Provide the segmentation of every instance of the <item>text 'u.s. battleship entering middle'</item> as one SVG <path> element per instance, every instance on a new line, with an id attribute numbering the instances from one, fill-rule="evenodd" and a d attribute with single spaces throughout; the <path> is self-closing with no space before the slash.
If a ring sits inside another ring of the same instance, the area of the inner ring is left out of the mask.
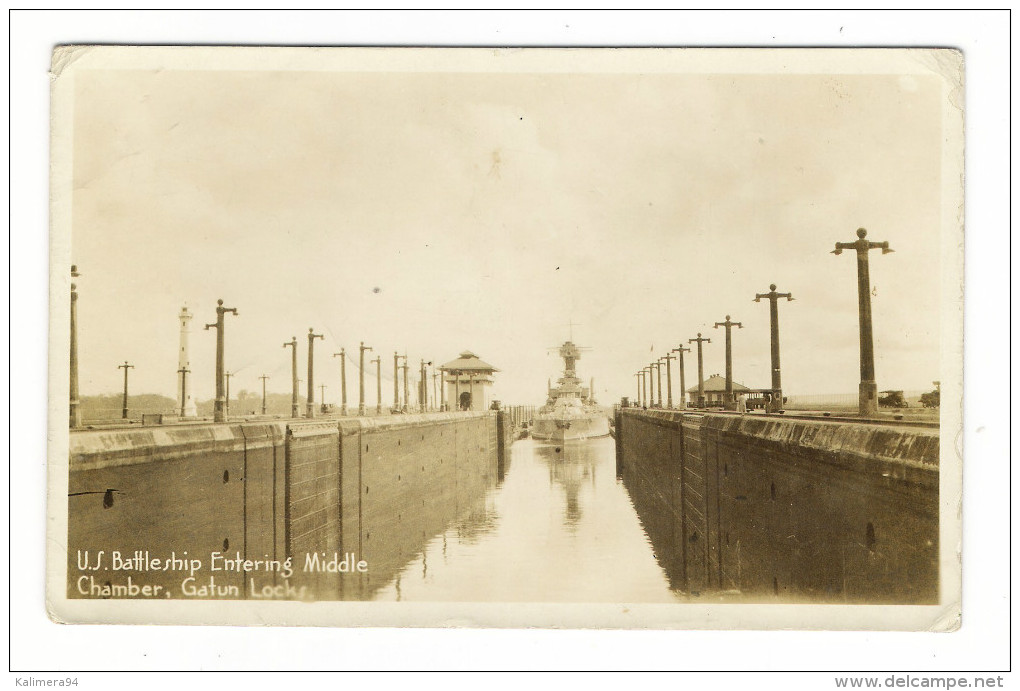
<path id="1" fill-rule="evenodd" d="M 564 359 L 565 365 L 563 376 L 558 379 L 556 387 L 549 386 L 546 404 L 540 408 L 534 419 L 532 435 L 535 439 L 558 442 L 605 436 L 609 434 L 609 420 L 607 414 L 595 403 L 594 386 L 584 387 L 581 379 L 576 376 L 575 363 L 580 359 L 581 349 L 570 340 L 559 347 L 559 355 Z"/>

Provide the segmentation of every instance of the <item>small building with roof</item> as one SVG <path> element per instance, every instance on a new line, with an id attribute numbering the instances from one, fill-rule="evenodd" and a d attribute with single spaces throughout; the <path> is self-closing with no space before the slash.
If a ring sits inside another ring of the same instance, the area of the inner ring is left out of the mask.
<path id="1" fill-rule="evenodd" d="M 705 405 L 711 407 L 725 405 L 727 401 L 726 392 L 726 378 L 717 374 L 714 374 L 704 380 L 704 387 Z M 732 381 L 732 392 L 734 396 L 746 395 L 756 391 L 737 382 Z M 698 400 L 699 387 L 696 385 L 687 389 L 687 393 L 691 395 L 689 399 L 697 404 Z"/>
<path id="2" fill-rule="evenodd" d="M 458 358 L 446 363 L 439 368 L 443 375 L 446 410 L 463 410 L 482 411 L 487 409 L 489 404 L 489 390 L 493 383 L 493 373 L 500 371 L 495 367 L 481 360 L 476 354 L 466 350 L 461 353 Z"/>

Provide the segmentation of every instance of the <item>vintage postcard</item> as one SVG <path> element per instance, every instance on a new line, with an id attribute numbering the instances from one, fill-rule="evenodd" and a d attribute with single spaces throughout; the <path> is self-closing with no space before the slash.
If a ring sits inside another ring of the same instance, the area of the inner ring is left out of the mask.
<path id="1" fill-rule="evenodd" d="M 517 49 L 61 46 L 53 52 L 48 611 L 57 622 L 420 626 L 954 630 L 961 618 L 961 474 L 963 166 L 963 56 L 948 49 Z"/>

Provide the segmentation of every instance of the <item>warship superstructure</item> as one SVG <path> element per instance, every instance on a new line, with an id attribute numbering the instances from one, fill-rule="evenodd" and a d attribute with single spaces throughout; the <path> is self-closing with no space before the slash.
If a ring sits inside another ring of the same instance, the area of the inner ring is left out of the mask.
<path id="1" fill-rule="evenodd" d="M 555 387 L 549 384 L 546 404 L 540 408 L 535 417 L 531 433 L 535 439 L 558 442 L 604 436 L 609 434 L 609 418 L 595 400 L 593 379 L 590 386 L 585 387 L 576 372 L 576 362 L 581 356 L 581 349 L 569 340 L 557 349 L 565 364 L 563 376 L 558 379 Z"/>

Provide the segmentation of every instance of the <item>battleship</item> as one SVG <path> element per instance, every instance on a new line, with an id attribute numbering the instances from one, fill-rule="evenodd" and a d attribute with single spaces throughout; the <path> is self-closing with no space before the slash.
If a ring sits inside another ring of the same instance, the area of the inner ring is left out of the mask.
<path id="1" fill-rule="evenodd" d="M 576 376 L 575 363 L 580 359 L 581 349 L 569 340 L 557 349 L 565 364 L 563 376 L 558 379 L 556 388 L 549 384 L 546 404 L 540 408 L 534 419 L 531 435 L 534 439 L 558 442 L 599 437 L 609 435 L 609 419 L 605 412 L 596 404 L 593 379 L 590 387 L 583 387 L 581 379 Z"/>

